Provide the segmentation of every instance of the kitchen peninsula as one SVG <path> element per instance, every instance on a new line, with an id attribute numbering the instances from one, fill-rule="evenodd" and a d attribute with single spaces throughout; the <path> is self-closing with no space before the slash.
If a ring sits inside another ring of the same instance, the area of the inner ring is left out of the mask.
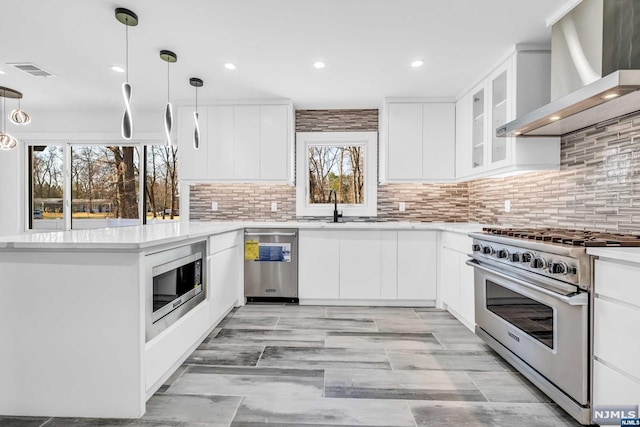
<path id="1" fill-rule="evenodd" d="M 136 418 L 145 414 L 145 402 L 200 343 L 234 306 L 243 305 L 243 227 L 273 227 L 275 223 L 205 222 L 199 223 L 177 223 L 93 230 L 25 234 L 0 238 L 0 268 L 3 273 L 0 300 L 9 301 L 0 312 L 0 335 L 4 337 L 7 351 L 0 352 L 0 413 L 11 415 L 32 415 Z M 147 291 L 146 262 L 147 255 L 206 240 L 206 268 L 207 298 L 151 340 L 145 340 L 145 328 Z M 275 226 L 301 229 L 301 264 L 315 263 L 314 271 L 327 267 L 322 259 L 305 257 L 304 246 L 312 248 L 315 243 L 305 233 L 318 237 L 324 233 L 327 239 L 339 235 L 349 250 L 362 235 L 366 244 L 373 237 L 382 239 L 402 233 L 409 243 L 408 249 L 416 248 L 414 233 L 430 233 L 433 242 L 432 261 L 434 274 L 439 251 L 436 245 L 442 235 L 455 235 L 467 240 L 466 233 L 481 227 L 476 224 L 376 222 L 331 224 L 318 222 L 298 223 L 276 223 Z M 369 289 L 363 296 L 338 294 L 333 304 L 352 305 L 389 304 L 393 298 L 400 304 L 411 304 L 410 298 L 401 294 L 371 296 Z M 414 305 L 437 305 L 435 287 L 431 301 L 415 300 Z M 301 304 L 316 303 L 308 291 L 301 293 Z M 378 260 L 364 259 L 367 263 Z"/>

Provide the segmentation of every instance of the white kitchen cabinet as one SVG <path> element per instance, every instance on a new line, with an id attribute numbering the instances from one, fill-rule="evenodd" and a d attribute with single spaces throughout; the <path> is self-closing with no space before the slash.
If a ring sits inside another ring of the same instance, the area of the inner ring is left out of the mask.
<path id="1" fill-rule="evenodd" d="M 442 301 L 446 306 L 447 309 L 451 309 L 455 311 L 459 311 L 459 259 L 458 252 L 446 246 L 442 246 L 440 249 L 440 263 L 441 267 L 440 271 L 440 275 L 442 282 Z"/>
<path id="2" fill-rule="evenodd" d="M 285 105 L 261 106 L 260 129 L 260 177 L 265 180 L 284 181 L 289 180 L 289 165 L 292 155 L 289 138 L 289 128 L 288 113 L 289 107 Z"/>
<path id="3" fill-rule="evenodd" d="M 233 158 L 233 179 L 252 180 L 256 180 L 260 178 L 260 143 L 261 131 L 260 106 L 234 106 L 234 136 L 233 143 L 234 147 Z"/>
<path id="4" fill-rule="evenodd" d="M 393 300 L 409 304 L 413 301 L 422 305 L 436 300 L 436 231 L 354 230 L 299 230 L 299 297 L 302 304 L 311 303 L 315 300 L 342 300 L 352 304 L 377 304 L 394 304 Z"/>
<path id="5" fill-rule="evenodd" d="M 640 351 L 640 345 L 637 338 L 640 334 L 640 290 L 638 286 L 638 277 L 640 277 L 640 264 L 630 263 L 613 259 L 605 259 L 601 256 L 594 264 L 595 290 L 593 327 L 594 378 L 593 376 L 594 405 L 635 404 L 640 403 L 640 366 L 637 362 L 637 356 Z"/>
<path id="6" fill-rule="evenodd" d="M 301 300 L 308 299 L 338 299 L 340 295 L 340 231 L 335 230 L 299 230 L 299 255 L 298 259 L 299 265 L 298 293 Z"/>
<path id="7" fill-rule="evenodd" d="M 523 171 L 546 170 L 558 169 L 560 161 L 560 141 L 559 137 L 541 138 L 532 138 L 496 137 L 496 129 L 513 120 L 549 102 L 550 88 L 550 52 L 536 50 L 534 51 L 517 51 L 502 63 L 475 87 L 457 100 L 456 107 L 456 178 L 460 180 Z"/>
<path id="8" fill-rule="evenodd" d="M 234 110 L 233 106 L 214 106 L 208 108 L 208 137 L 207 141 L 208 149 L 208 166 L 207 175 L 199 177 L 203 179 L 224 179 L 233 176 L 234 170 Z M 181 166 L 190 167 L 189 164 L 183 165 L 181 159 L 178 164 Z M 180 175 L 178 179 L 183 179 Z"/>
<path id="9" fill-rule="evenodd" d="M 179 155 L 179 179 L 193 181 L 276 182 L 292 182 L 293 136 L 293 106 L 289 103 L 271 104 L 215 105 L 200 107 L 201 147 L 198 151 L 192 148 L 193 106 L 180 107 L 178 147 L 183 155 Z"/>
<path id="10" fill-rule="evenodd" d="M 451 102 L 423 102 L 419 100 L 392 99 L 387 101 L 382 110 L 381 127 L 381 182 L 420 182 L 453 180 L 455 176 L 455 104 Z"/>
<path id="11" fill-rule="evenodd" d="M 339 273 L 340 287 L 340 299 L 381 299 L 381 275 L 378 267 L 381 256 L 381 247 L 380 232 L 376 230 L 348 231 L 340 231 L 340 269 Z"/>
<path id="12" fill-rule="evenodd" d="M 475 326 L 474 285 L 474 273 L 473 268 L 465 264 L 472 244 L 472 239 L 465 235 L 451 232 L 442 232 L 440 236 L 440 257 L 439 286 L 445 308 L 470 329 L 473 330 Z"/>
<path id="13" fill-rule="evenodd" d="M 211 307 L 211 323 L 218 323 L 238 301 L 239 290 L 243 288 L 243 277 L 242 273 L 243 261 L 240 242 L 242 241 L 242 234 L 238 232 L 232 232 L 214 236 L 209 239 L 210 251 L 208 258 L 208 280 L 209 292 L 208 296 Z"/>
<path id="14" fill-rule="evenodd" d="M 398 298 L 398 293 L 397 286 L 398 282 L 397 243 L 397 231 L 386 231 L 380 231 L 380 257 L 379 262 L 380 268 L 379 272 L 380 276 L 380 298 L 384 300 L 394 300 Z M 371 268 L 375 271 L 377 269 Z"/>
<path id="15" fill-rule="evenodd" d="M 398 267 L 398 300 L 436 300 L 436 270 L 437 250 L 436 241 L 437 233 L 433 231 L 398 231 L 398 239 L 397 243 L 398 251 L 397 259 Z"/>

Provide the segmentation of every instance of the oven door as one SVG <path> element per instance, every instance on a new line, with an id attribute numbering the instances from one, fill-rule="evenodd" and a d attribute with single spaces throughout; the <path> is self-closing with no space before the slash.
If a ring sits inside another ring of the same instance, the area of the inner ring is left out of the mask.
<path id="1" fill-rule="evenodd" d="M 475 260 L 466 263 L 474 267 L 476 325 L 579 404 L 585 407 L 588 403 L 589 388 L 588 375 L 588 294 L 581 291 L 567 296 L 549 290 L 549 279 L 542 277 L 536 278 L 534 273 L 523 272 L 515 274 Z"/>

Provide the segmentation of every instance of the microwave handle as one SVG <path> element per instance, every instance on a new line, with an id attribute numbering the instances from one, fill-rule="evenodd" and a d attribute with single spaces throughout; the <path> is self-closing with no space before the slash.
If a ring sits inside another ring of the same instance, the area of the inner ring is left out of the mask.
<path id="1" fill-rule="evenodd" d="M 161 265 L 153 267 L 152 272 L 153 277 L 158 276 L 167 272 L 178 268 L 196 261 L 202 259 L 202 252 L 197 252 L 199 253 L 192 254 Z"/>
<path id="2" fill-rule="evenodd" d="M 585 292 L 579 293 L 572 296 L 566 296 L 532 284 L 502 273 L 490 268 L 484 267 L 474 260 L 467 260 L 465 264 L 472 267 L 494 275 L 500 277 L 518 285 L 549 296 L 561 301 L 565 304 L 579 306 L 588 304 L 588 294 Z"/>

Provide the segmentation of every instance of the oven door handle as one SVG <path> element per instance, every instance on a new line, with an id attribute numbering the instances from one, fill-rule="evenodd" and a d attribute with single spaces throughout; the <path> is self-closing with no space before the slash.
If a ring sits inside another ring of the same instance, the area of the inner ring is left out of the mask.
<path id="1" fill-rule="evenodd" d="M 480 265 L 476 260 L 467 260 L 464 264 L 488 273 L 492 274 L 521 286 L 554 298 L 561 301 L 566 304 L 576 306 L 588 305 L 588 293 L 584 292 L 578 293 L 571 296 L 566 296 L 549 290 L 521 280 L 487 267 Z"/>

